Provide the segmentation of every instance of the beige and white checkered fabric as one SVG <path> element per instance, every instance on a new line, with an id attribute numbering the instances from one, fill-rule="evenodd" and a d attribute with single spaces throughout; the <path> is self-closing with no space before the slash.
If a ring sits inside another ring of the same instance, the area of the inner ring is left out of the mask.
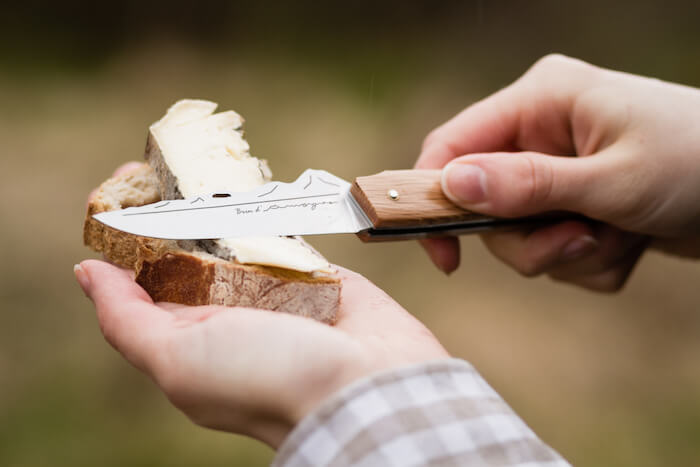
<path id="1" fill-rule="evenodd" d="M 539 439 L 484 380 L 470 364 L 462 360 L 450 359 L 410 366 L 373 375 L 343 389 L 302 420 L 282 445 L 272 465 L 278 467 L 337 466 L 478 466 L 561 467 L 570 465 Z"/>

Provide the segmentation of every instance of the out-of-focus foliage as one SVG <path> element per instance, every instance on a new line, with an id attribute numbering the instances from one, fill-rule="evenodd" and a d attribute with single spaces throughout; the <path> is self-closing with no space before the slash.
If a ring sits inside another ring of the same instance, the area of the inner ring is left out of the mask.
<path id="1" fill-rule="evenodd" d="M 121 163 L 142 157 L 146 127 L 181 97 L 210 98 L 245 115 L 252 152 L 269 160 L 277 178 L 290 180 L 306 167 L 324 168 L 346 177 L 411 166 L 428 131 L 467 105 L 514 80 L 539 56 L 558 51 L 604 66 L 700 86 L 698 2 L 572 2 L 546 1 L 346 2 L 342 7 L 330 2 L 122 2 L 112 5 L 64 1 L 50 4 L 29 0 L 0 9 L 0 282 L 0 466 L 149 465 L 266 465 L 274 453 L 256 441 L 197 428 L 168 404 L 149 381 L 125 363 L 100 337 L 91 307 L 74 282 L 71 265 L 93 254 L 80 244 L 85 195 Z M 625 291 L 615 296 L 599 296 L 541 279 L 522 279 L 487 254 L 476 238 L 463 238 L 463 266 L 448 279 L 433 269 L 415 243 L 365 245 L 350 236 L 311 239 L 333 261 L 364 273 L 426 323 L 454 355 L 471 361 L 544 439 L 577 465 L 697 465 L 700 461 L 700 265 L 652 254 L 644 258 Z"/>

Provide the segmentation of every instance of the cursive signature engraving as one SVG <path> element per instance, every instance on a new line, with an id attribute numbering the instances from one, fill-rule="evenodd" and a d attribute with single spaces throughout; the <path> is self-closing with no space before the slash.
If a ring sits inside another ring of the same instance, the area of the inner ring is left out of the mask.
<path id="1" fill-rule="evenodd" d="M 258 213 L 266 213 L 273 211 L 287 209 L 308 209 L 314 212 L 318 207 L 326 205 L 333 205 L 338 204 L 338 201 L 310 201 L 312 202 L 289 203 L 278 204 L 276 203 L 265 206 L 258 205 L 256 208 L 247 208 L 235 207 L 235 215 L 246 215 Z"/>
<path id="2" fill-rule="evenodd" d="M 264 208 L 262 212 L 267 212 L 273 210 L 285 209 L 292 208 L 296 208 L 309 209 L 314 212 L 319 206 L 326 205 L 330 205 L 337 204 L 337 201 L 315 201 L 313 202 L 290 203 L 284 204 L 271 204 Z"/>
<path id="3" fill-rule="evenodd" d="M 288 203 L 280 203 L 282 204 L 274 203 L 264 207 L 259 205 L 255 208 L 247 208 L 235 207 L 235 215 L 245 215 L 259 213 L 267 213 L 271 211 L 286 209 L 307 209 L 314 211 L 321 206 L 338 204 L 338 201 L 309 201 L 311 202 Z"/>

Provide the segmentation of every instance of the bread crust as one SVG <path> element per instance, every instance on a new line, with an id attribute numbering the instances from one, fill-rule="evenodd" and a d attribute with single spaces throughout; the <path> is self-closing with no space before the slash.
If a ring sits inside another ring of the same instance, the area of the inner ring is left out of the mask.
<path id="1" fill-rule="evenodd" d="M 83 231 L 83 239 L 85 245 L 101 253 L 111 262 L 120 266 L 134 270 L 145 259 L 152 260 L 161 256 L 167 252 L 178 248 L 177 243 L 173 241 L 138 236 L 117 230 L 98 222 L 92 216 L 97 213 L 157 202 L 161 199 L 156 189 L 157 179 L 152 169 L 146 163 L 120 176 L 110 178 L 101 184 L 89 201 Z"/>
<path id="2" fill-rule="evenodd" d="M 137 283 L 142 286 L 155 302 L 164 301 L 190 305 L 218 305 L 254 307 L 308 317 L 329 324 L 335 323 L 340 299 L 341 284 L 337 278 L 271 267 L 240 264 L 218 258 L 203 251 L 186 251 L 176 241 L 148 238 L 122 232 L 102 224 L 91 217 L 96 213 L 157 202 L 161 197 L 156 188 L 164 185 L 157 182 L 156 172 L 145 163 L 130 172 L 105 181 L 90 200 L 84 225 L 84 243 L 104 255 L 107 260 L 135 271 Z"/>

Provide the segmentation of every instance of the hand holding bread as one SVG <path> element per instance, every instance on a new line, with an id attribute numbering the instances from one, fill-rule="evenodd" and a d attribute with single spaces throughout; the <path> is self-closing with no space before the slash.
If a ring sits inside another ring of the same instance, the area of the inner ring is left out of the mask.
<path id="1" fill-rule="evenodd" d="M 78 280 L 86 294 L 95 304 L 98 320 L 105 337 L 125 358 L 152 378 L 173 404 L 198 425 L 251 436 L 277 448 L 295 424 L 332 393 L 355 380 L 375 372 L 413 363 L 448 357 L 447 352 L 423 325 L 382 291 L 360 275 L 344 269 L 339 270 L 342 292 L 337 324 L 331 326 L 290 314 L 250 308 L 217 306 L 191 306 L 154 302 L 142 288 L 134 282 L 130 271 L 98 260 L 86 260 L 75 269 Z"/>

